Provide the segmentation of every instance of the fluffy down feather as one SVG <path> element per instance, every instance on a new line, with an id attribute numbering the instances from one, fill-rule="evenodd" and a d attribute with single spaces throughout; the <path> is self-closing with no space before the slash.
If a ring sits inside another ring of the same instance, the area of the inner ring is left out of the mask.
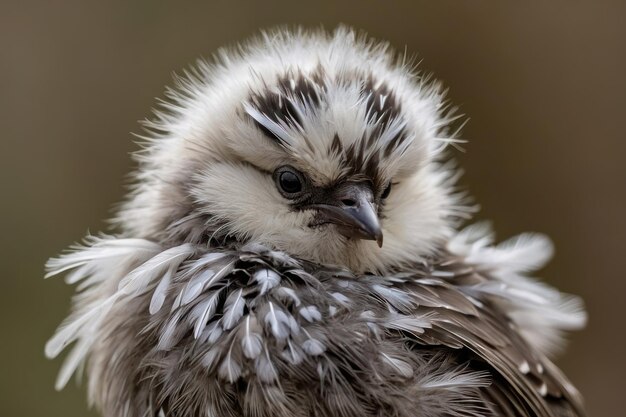
<path id="1" fill-rule="evenodd" d="M 583 327 L 586 318 L 581 302 L 527 276 L 543 265 L 551 256 L 551 243 L 541 235 L 525 234 L 495 247 L 489 228 L 479 224 L 458 232 L 457 228 L 473 211 L 453 186 L 460 172 L 445 160 L 445 147 L 458 141 L 447 126 L 455 117 L 443 100 L 442 88 L 390 52 L 388 48 L 342 27 L 333 33 L 276 30 L 233 50 L 219 51 L 216 64 L 202 62 L 166 94 L 170 100 L 147 125 L 149 132 L 144 149 L 139 154 L 134 186 L 115 219 L 119 234 L 86 238 L 85 245 L 47 263 L 47 276 L 66 274 L 66 281 L 77 286 L 72 313 L 45 347 L 50 358 L 74 344 L 56 382 L 61 389 L 76 371 L 88 370 L 90 399 L 106 417 L 266 417 L 395 416 L 399 417 L 526 416 L 584 416 L 580 395 L 548 358 L 562 346 L 562 332 Z M 372 241 L 346 237 L 334 224 L 315 223 L 317 213 L 280 193 L 271 173 L 284 166 L 296 167 L 314 192 L 322 196 L 350 182 L 366 186 L 385 238 L 381 249 Z"/>

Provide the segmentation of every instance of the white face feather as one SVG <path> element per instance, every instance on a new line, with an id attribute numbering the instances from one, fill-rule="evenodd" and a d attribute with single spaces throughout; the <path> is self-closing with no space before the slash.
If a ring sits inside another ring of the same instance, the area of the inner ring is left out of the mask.
<path id="1" fill-rule="evenodd" d="M 437 85 L 426 85 L 405 64 L 397 62 L 386 46 L 355 37 L 354 33 L 341 27 L 333 34 L 272 32 L 236 51 L 220 51 L 218 64 L 200 63 L 196 71 L 167 94 L 173 102 L 147 126 L 155 133 L 140 156 L 136 188 L 118 215 L 118 221 L 131 235 L 174 242 L 229 238 L 239 242 L 257 241 L 309 260 L 346 266 L 356 271 L 379 271 L 418 260 L 434 252 L 451 234 L 453 223 L 465 210 L 451 191 L 453 172 L 437 163 L 445 144 L 446 115 L 442 113 L 442 95 Z M 370 182 L 376 196 L 391 182 L 390 196 L 377 204 L 385 241 L 381 249 L 372 241 L 345 238 L 330 224 L 310 228 L 315 210 L 295 209 L 293 204 L 278 191 L 272 173 L 285 164 L 296 168 L 320 189 L 353 179 Z"/>

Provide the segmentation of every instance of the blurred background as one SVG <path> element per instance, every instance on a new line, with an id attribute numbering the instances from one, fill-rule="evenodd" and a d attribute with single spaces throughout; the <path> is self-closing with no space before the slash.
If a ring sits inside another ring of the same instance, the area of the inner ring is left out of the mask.
<path id="1" fill-rule="evenodd" d="M 44 343 L 68 312 L 71 290 L 61 279 L 43 280 L 43 263 L 89 231 L 103 230 L 112 203 L 121 200 L 126 173 L 132 168 L 128 153 L 137 149 L 129 132 L 141 132 L 136 120 L 145 118 L 175 71 L 180 71 L 201 56 L 209 56 L 220 46 L 244 39 L 261 29 L 284 23 L 332 28 L 344 22 L 418 55 L 423 70 L 431 71 L 449 87 L 451 100 L 470 118 L 462 136 L 469 141 L 465 153 L 455 153 L 466 172 L 462 182 L 483 206 L 478 219 L 492 219 L 500 239 L 528 230 L 546 232 L 556 241 L 557 255 L 541 276 L 550 284 L 584 297 L 591 317 L 587 330 L 572 335 L 570 349 L 557 361 L 586 397 L 590 416 L 615 416 L 626 408 L 624 377 L 626 370 L 626 288 L 624 244 L 626 237 L 626 149 L 623 124 L 626 110 L 626 2 L 602 0 L 506 1 L 416 1 L 241 2 L 83 1 L 1 1 L 0 6 L 0 222 L 1 277 L 0 282 L 0 417 L 88 416 L 84 390 L 74 382 L 59 394 L 52 389 L 60 361 L 47 361 L 43 355 Z"/>

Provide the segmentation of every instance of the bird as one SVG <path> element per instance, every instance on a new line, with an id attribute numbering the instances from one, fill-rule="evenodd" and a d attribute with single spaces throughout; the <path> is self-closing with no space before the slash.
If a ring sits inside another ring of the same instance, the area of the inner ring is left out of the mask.
<path id="1" fill-rule="evenodd" d="M 565 294 L 531 276 L 552 257 L 552 242 L 542 234 L 526 233 L 497 244 L 490 223 L 470 223 L 477 209 L 467 192 L 457 185 L 461 171 L 450 152 L 460 145 L 457 109 L 449 103 L 443 85 L 389 45 L 344 25 L 332 30 L 283 27 L 264 31 L 244 43 L 222 49 L 177 77 L 151 118 L 145 120 L 129 192 L 116 209 L 109 232 L 89 236 L 46 264 L 47 276 L 64 275 L 67 283 L 76 286 L 71 313 L 44 347 L 50 359 L 69 349 L 55 386 L 61 390 L 74 375 L 87 374 L 88 401 L 105 417 L 342 417 L 585 416 L 582 396 L 552 360 L 563 349 L 566 332 L 583 328 L 587 317 L 580 297 Z"/>

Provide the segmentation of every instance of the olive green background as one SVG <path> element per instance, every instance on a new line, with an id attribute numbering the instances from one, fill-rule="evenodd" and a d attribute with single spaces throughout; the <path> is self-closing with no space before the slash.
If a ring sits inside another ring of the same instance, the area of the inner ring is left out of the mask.
<path id="1" fill-rule="evenodd" d="M 82 389 L 73 382 L 59 394 L 52 389 L 60 361 L 47 361 L 42 346 L 68 311 L 71 290 L 59 279 L 43 281 L 43 263 L 89 231 L 101 231 L 112 204 L 122 198 L 125 175 L 131 167 L 128 153 L 136 149 L 129 132 L 140 132 L 137 120 L 145 118 L 174 71 L 179 71 L 200 56 L 209 56 L 219 45 L 230 44 L 276 24 L 299 24 L 332 28 L 342 21 L 419 55 L 422 69 L 434 72 L 450 89 L 450 97 L 471 119 L 463 132 L 466 153 L 455 153 L 467 173 L 462 181 L 484 208 L 478 217 L 492 219 L 501 239 L 526 230 L 544 231 L 554 239 L 557 249 L 555 260 L 541 274 L 549 283 L 585 297 L 591 318 L 587 330 L 572 335 L 569 351 L 557 361 L 586 396 L 591 416 L 621 415 L 626 405 L 625 293 L 626 183 L 624 128 L 626 104 L 626 1 L 521 1 L 361 1 L 332 2 L 267 0 L 254 2 L 60 1 L 0 1 L 0 255 L 0 417 L 89 416 Z"/>

